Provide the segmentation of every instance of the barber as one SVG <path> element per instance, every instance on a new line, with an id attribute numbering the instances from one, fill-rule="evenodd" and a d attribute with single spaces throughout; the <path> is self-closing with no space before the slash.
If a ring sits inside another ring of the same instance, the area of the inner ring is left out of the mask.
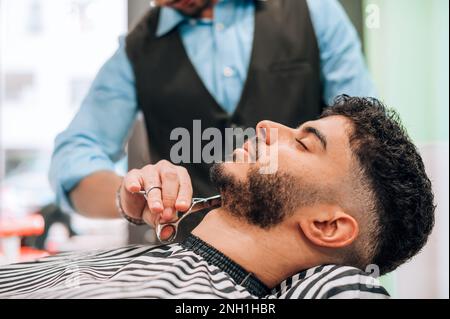
<path id="1" fill-rule="evenodd" d="M 130 220 L 146 222 L 153 227 L 157 216 L 162 216 L 162 222 L 172 219 L 176 210 L 187 210 L 191 196 L 208 196 L 216 192 L 209 184 L 209 165 L 204 163 L 183 163 L 184 168 L 169 165 L 171 147 L 177 142 L 170 139 L 171 130 L 180 127 L 193 131 L 193 120 L 201 119 L 202 128 L 215 127 L 224 132 L 227 127 L 254 127 L 259 121 L 268 119 L 293 127 L 320 115 L 324 106 L 340 94 L 359 96 L 374 96 L 374 91 L 364 61 L 358 36 L 340 4 L 335 0 L 156 0 L 157 7 L 150 10 L 130 33 L 120 40 L 120 47 L 101 69 L 79 111 L 68 128 L 57 137 L 49 177 L 57 195 L 58 204 L 65 210 L 76 211 L 87 217 L 100 218 L 119 218 L 121 214 Z M 124 147 L 138 111 L 142 111 L 146 124 L 152 163 L 139 170 L 134 170 L 127 175 L 132 182 L 123 183 L 123 178 L 114 173 L 114 163 L 124 156 Z M 134 191 L 152 188 L 148 202 Z M 183 233 L 188 233 L 198 221 L 191 221 Z"/>

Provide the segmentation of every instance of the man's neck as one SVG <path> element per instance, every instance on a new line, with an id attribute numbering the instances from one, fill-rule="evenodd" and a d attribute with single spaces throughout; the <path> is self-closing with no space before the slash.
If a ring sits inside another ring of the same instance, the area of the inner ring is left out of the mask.
<path id="1" fill-rule="evenodd" d="M 304 269 L 315 266 L 302 261 L 302 259 L 308 260 L 308 253 L 304 254 L 298 250 L 302 250 L 299 238 L 292 235 L 297 233 L 288 227 L 294 227 L 287 225 L 279 226 L 269 230 L 264 230 L 241 221 L 234 217 L 222 208 L 209 212 L 202 222 L 192 233 L 199 238 L 224 254 L 245 269 L 253 274 L 270 288 L 272 288 L 288 277 Z"/>

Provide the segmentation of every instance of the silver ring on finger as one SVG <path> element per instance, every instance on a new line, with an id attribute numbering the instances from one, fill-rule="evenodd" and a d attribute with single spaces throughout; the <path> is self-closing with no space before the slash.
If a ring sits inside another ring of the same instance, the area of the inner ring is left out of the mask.
<path id="1" fill-rule="evenodd" d="M 156 189 L 158 189 L 162 191 L 162 187 L 158 186 L 152 186 L 154 187 L 150 187 L 145 193 L 145 197 L 147 198 L 149 193 L 153 190 Z"/>

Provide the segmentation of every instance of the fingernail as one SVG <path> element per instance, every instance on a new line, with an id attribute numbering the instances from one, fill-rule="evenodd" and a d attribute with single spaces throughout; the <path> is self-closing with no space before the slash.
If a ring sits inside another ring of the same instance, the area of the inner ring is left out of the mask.
<path id="1" fill-rule="evenodd" d="M 188 203 L 184 200 L 179 200 L 181 201 L 177 202 L 177 205 L 180 206 L 186 206 L 187 204 Z"/>

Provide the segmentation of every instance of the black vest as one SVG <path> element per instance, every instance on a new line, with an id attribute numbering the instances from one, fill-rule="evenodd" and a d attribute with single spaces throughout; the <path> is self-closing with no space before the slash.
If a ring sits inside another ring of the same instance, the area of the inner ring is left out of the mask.
<path id="1" fill-rule="evenodd" d="M 129 34 L 126 43 L 127 54 L 134 70 L 138 104 L 144 114 L 149 138 L 150 157 L 153 164 L 162 159 L 170 160 L 171 147 L 178 141 L 170 141 L 170 135 L 173 129 L 180 127 L 188 129 L 192 137 L 193 120 L 201 120 L 202 129 L 210 127 L 218 128 L 223 132 L 228 127 L 255 127 L 260 120 L 271 120 L 292 127 L 316 118 L 321 114 L 323 107 L 319 51 L 306 0 L 255 0 L 255 34 L 249 72 L 238 107 L 233 114 L 229 114 L 221 108 L 206 88 L 187 55 L 177 29 L 161 37 L 156 37 L 160 9 L 151 10 Z M 213 195 L 218 192 L 209 184 L 209 164 L 181 164 L 188 169 L 192 179 L 195 196 Z"/>

